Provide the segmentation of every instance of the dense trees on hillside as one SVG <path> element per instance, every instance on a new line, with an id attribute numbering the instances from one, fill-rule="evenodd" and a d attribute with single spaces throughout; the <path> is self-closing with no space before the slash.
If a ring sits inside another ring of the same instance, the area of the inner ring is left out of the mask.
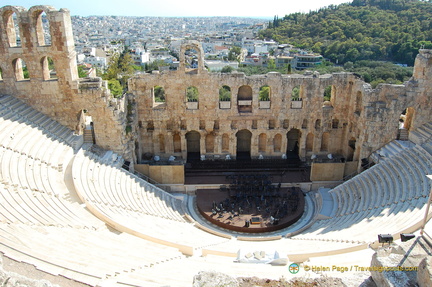
<path id="1" fill-rule="evenodd" d="M 309 49 L 321 54 L 335 63 L 341 64 L 363 60 L 381 60 L 392 61 L 412 65 L 419 48 L 432 48 L 432 1 L 406 0 L 354 0 L 349 4 L 334 5 L 307 13 L 294 13 L 280 18 L 276 17 L 269 24 L 269 28 L 261 32 L 261 38 L 270 38 L 282 43 L 289 43 L 304 49 Z"/>

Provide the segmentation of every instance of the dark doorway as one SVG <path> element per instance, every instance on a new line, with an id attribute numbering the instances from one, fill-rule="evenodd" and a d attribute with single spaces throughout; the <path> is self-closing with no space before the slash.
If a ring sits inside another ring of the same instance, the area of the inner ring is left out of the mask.
<path id="1" fill-rule="evenodd" d="M 251 151 L 250 153 L 251 147 L 251 140 L 252 134 L 250 131 L 246 130 L 241 130 L 236 133 L 237 141 L 237 147 L 236 154 L 237 160 L 250 160 L 251 158 Z"/>
<path id="2" fill-rule="evenodd" d="M 185 138 L 186 136 L 187 148 L 187 160 L 188 162 L 199 161 L 200 159 L 200 134 L 196 131 L 192 131 L 187 133 L 186 132 Z"/>
<path id="3" fill-rule="evenodd" d="M 287 134 L 287 149 L 286 151 L 287 159 L 294 159 L 299 160 L 299 147 L 300 131 L 297 129 L 291 129 Z"/>

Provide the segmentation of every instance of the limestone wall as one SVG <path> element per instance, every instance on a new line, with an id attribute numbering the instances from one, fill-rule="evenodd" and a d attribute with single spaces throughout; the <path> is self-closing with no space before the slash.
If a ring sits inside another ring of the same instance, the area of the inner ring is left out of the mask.
<path id="1" fill-rule="evenodd" d="M 238 144 L 237 137 L 239 131 L 246 130 L 251 133 L 250 156 L 280 157 L 292 149 L 292 140 L 298 141 L 298 154 L 303 160 L 314 154 L 322 154 L 335 153 L 343 155 L 348 161 L 356 161 L 368 157 L 370 153 L 397 137 L 400 114 L 408 108 L 412 108 L 414 112 L 407 128 L 412 130 L 430 120 L 429 82 L 425 80 L 431 76 L 429 50 L 422 50 L 418 57 L 413 78 L 403 85 L 382 84 L 375 89 L 352 73 L 340 73 L 329 75 L 321 75 L 314 73 L 307 75 L 284 75 L 277 73 L 269 73 L 265 75 L 249 76 L 239 73 L 226 74 L 205 72 L 199 69 L 194 71 L 184 69 L 136 76 L 129 81 L 129 91 L 135 95 L 138 121 L 137 132 L 140 150 L 136 158 L 141 159 L 144 154 L 165 157 L 172 155 L 186 159 L 188 150 L 192 147 L 188 141 L 188 134 L 195 133 L 195 141 L 199 141 L 198 147 L 193 149 L 208 158 L 223 158 L 228 154 L 235 159 Z M 186 96 L 186 89 L 191 86 L 197 87 L 199 100 L 190 103 Z M 219 89 L 223 86 L 228 86 L 232 92 L 230 101 L 219 101 Z M 153 90 L 156 86 L 163 87 L 165 94 L 165 102 L 156 102 Z M 261 101 L 259 95 L 261 86 L 270 86 L 270 101 Z M 324 91 L 327 86 L 332 86 L 330 102 L 324 102 Z M 293 87 L 300 87 L 300 100 L 293 100 Z M 289 131 L 295 131 L 299 136 L 292 135 Z M 191 45 L 186 42 L 184 46 Z"/>
<path id="2" fill-rule="evenodd" d="M 76 128 L 79 122 L 79 116 L 82 110 L 86 110 L 93 120 L 96 139 L 96 143 L 107 149 L 111 149 L 123 155 L 127 158 L 131 156 L 125 131 L 125 116 L 124 103 L 112 97 L 101 79 L 78 79 L 75 47 L 73 39 L 70 12 L 66 9 L 57 10 L 50 6 L 32 6 L 29 10 L 18 6 L 7 6 L 0 8 L 0 73 L 0 94 L 10 94 L 22 100 L 34 108 L 56 120 L 72 129 Z M 49 25 L 45 32 L 42 23 L 42 16 L 44 12 Z M 51 37 L 46 37 L 47 33 Z M 51 65 L 52 61 L 54 69 Z"/>
<path id="3" fill-rule="evenodd" d="M 21 99 L 43 113 L 73 129 L 77 127 L 82 109 L 92 117 L 97 144 L 104 148 L 111 149 L 133 162 L 156 155 L 166 158 L 172 155 L 185 160 L 191 151 L 210 158 L 236 157 L 238 152 L 247 152 L 252 157 L 279 157 L 291 152 L 297 153 L 301 159 L 307 159 L 313 154 L 341 154 L 348 161 L 358 161 L 369 156 L 371 152 L 397 137 L 400 114 L 408 108 L 406 128 L 411 131 L 431 120 L 431 100 L 432 54 L 431 50 L 421 50 L 416 60 L 413 78 L 403 85 L 380 85 L 374 90 L 354 74 L 344 73 L 321 75 L 314 73 L 303 75 L 284 75 L 277 73 L 249 76 L 239 73 L 225 74 L 208 72 L 204 66 L 204 56 L 200 43 L 193 41 L 185 41 L 181 48 L 179 70 L 137 75 L 129 80 L 129 95 L 122 99 L 116 99 L 111 96 L 104 81 L 100 79 L 78 79 L 77 68 L 70 16 L 68 9 L 57 10 L 50 6 L 34 6 L 28 10 L 18 6 L 0 7 L 0 94 L 10 94 Z M 230 87 L 231 97 L 226 101 L 219 101 L 219 91 L 222 86 Z M 49 39 L 44 36 L 41 16 L 45 12 L 49 24 Z M 159 86 L 164 88 L 165 100 L 157 102 L 154 89 Z M 194 86 L 198 92 L 197 98 L 187 98 L 186 89 Z M 260 88 L 269 86 L 269 99 L 260 98 Z M 324 91 L 331 86 L 331 100 L 324 102 Z M 294 88 L 299 88 L 299 97 L 294 99 Z M 192 57 L 188 50 L 197 54 Z M 54 63 L 55 73 L 50 65 Z"/>

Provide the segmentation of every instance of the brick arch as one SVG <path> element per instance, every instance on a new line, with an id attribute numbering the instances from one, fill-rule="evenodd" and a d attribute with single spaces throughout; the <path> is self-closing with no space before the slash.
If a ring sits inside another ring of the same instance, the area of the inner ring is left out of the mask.
<path id="1" fill-rule="evenodd" d="M 0 13 L 2 17 L 2 26 L 3 24 L 2 30 L 5 31 L 5 34 L 7 41 L 9 47 L 18 47 L 23 46 L 17 43 L 18 36 L 22 39 L 21 37 L 23 29 L 20 21 L 19 20 L 21 14 L 26 11 L 24 7 L 18 6 L 9 6 L 11 5 L 0 8 Z M 18 22 L 18 31 L 15 30 L 15 24 L 12 16 L 15 12 Z M 20 33 L 21 35 L 16 35 L 16 32 Z"/>
<path id="2" fill-rule="evenodd" d="M 43 25 L 42 20 L 42 14 L 45 12 L 47 18 L 49 23 L 51 22 L 51 12 L 56 11 L 54 7 L 46 5 L 36 5 L 38 6 L 34 6 L 29 9 L 29 14 L 31 18 L 31 23 L 32 27 L 35 27 L 36 35 L 36 43 L 38 46 L 42 46 L 51 45 L 52 34 L 51 31 L 51 26 L 50 24 L 48 28 L 50 30 L 48 31 L 50 36 L 49 41 L 45 38 Z"/>
<path id="3" fill-rule="evenodd" d="M 12 60 L 12 66 L 15 80 L 17 81 L 21 81 L 29 78 L 30 77 L 25 77 L 24 72 L 24 67 L 23 62 L 25 65 L 26 61 L 23 59 L 18 57 Z"/>
<path id="4" fill-rule="evenodd" d="M 205 70 L 204 61 L 204 52 L 201 45 L 198 41 L 186 41 L 181 45 L 179 57 L 180 62 L 179 63 L 179 70 L 184 71 L 186 71 L 186 61 L 185 54 L 188 49 L 193 49 L 197 51 L 198 62 L 198 66 L 197 69 L 192 69 L 197 73 L 201 72 Z"/>
<path id="5" fill-rule="evenodd" d="M 42 74 L 43 80 L 57 79 L 51 74 L 50 63 L 51 61 L 52 63 L 52 70 L 55 71 L 55 64 L 52 58 L 47 56 L 45 56 L 41 58 L 40 62 L 42 71 Z"/>

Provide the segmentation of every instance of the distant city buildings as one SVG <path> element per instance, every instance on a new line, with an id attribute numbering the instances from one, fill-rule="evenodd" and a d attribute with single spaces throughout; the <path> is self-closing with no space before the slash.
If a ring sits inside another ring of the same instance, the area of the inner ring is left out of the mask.
<path id="1" fill-rule="evenodd" d="M 164 64 L 159 69 L 175 69 L 178 65 L 178 53 L 182 41 L 192 39 L 201 42 L 205 54 L 206 66 L 212 71 L 219 71 L 225 66 L 230 66 L 237 70 L 239 65 L 267 66 L 271 59 L 278 69 L 291 65 L 291 69 L 307 69 L 321 63 L 323 59 L 321 55 L 312 54 L 295 48 L 287 44 L 280 44 L 274 41 L 265 41 L 257 38 L 259 31 L 266 28 L 267 20 L 248 18 L 226 17 L 173 17 L 167 18 L 153 17 L 94 16 L 86 17 L 74 16 L 72 19 L 78 63 L 90 65 L 101 70 L 106 68 L 112 55 L 123 51 L 125 47 L 129 49 L 135 66 L 143 66 L 157 60 Z M 228 62 L 229 51 L 234 45 L 242 48 L 237 62 Z"/>

